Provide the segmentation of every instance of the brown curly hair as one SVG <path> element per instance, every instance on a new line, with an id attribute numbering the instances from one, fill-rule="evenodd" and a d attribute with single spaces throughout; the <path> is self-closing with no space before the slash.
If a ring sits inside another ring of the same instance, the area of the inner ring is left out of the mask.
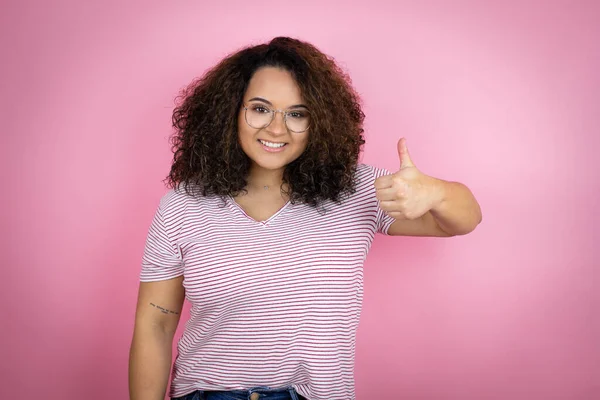
<path id="1" fill-rule="evenodd" d="M 363 134 L 364 114 L 361 109 L 360 100 L 352 86 L 349 76 L 328 56 L 309 43 L 286 37 L 276 37 L 268 43 L 244 48 L 228 56 L 211 69 L 201 78 L 194 80 L 178 97 L 179 102 L 173 112 L 172 121 L 175 132 L 170 138 L 174 157 L 170 172 L 166 179 L 168 187 L 172 188 L 182 184 L 189 195 L 195 187 L 200 195 L 235 196 L 244 191 L 251 162 L 238 143 L 237 114 L 241 108 L 243 96 L 253 75 L 260 67 L 281 67 L 292 74 L 311 113 L 311 123 L 307 147 L 301 156 L 286 166 L 283 175 L 283 182 L 288 184 L 287 194 L 292 202 L 302 202 L 316 207 L 324 200 L 341 201 L 341 196 L 355 191 L 355 176 L 359 155 L 365 142 Z"/>

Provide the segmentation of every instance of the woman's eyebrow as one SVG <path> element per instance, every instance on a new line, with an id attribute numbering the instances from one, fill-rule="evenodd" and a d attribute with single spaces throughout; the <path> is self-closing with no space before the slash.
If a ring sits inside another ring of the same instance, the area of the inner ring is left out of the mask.
<path id="1" fill-rule="evenodd" d="M 269 101 L 263 98 L 259 97 L 253 97 L 252 99 L 248 100 L 249 102 L 254 101 L 260 101 L 265 103 L 271 106 L 273 106 L 273 104 Z M 299 104 L 288 107 L 288 109 L 297 108 L 304 108 L 308 109 L 308 107 L 306 105 L 302 104 Z"/>

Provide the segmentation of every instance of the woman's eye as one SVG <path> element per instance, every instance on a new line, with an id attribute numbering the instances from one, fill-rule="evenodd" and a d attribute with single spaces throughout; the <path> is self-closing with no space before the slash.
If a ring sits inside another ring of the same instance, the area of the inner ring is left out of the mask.
<path id="1" fill-rule="evenodd" d="M 258 106 L 253 106 L 252 110 L 261 113 L 267 113 L 271 111 L 267 108 L 263 106 L 257 105 Z"/>
<path id="2" fill-rule="evenodd" d="M 288 116 L 294 118 L 304 118 L 306 116 L 305 113 L 294 111 L 288 113 Z"/>

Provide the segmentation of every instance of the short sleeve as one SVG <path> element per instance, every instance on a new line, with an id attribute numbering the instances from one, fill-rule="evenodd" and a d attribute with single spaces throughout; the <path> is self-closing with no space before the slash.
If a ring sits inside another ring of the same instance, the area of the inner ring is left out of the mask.
<path id="1" fill-rule="evenodd" d="M 183 275 L 183 262 L 180 249 L 173 240 L 171 236 L 173 232 L 166 223 L 163 207 L 165 198 L 163 198 L 155 213 L 148 232 L 142 259 L 140 278 L 140 282 L 150 282 L 171 279 Z"/>
<path id="2" fill-rule="evenodd" d="M 376 227 L 377 232 L 388 236 L 388 230 L 389 228 L 395 220 L 393 217 L 391 217 L 382 210 L 379 205 L 379 201 L 377 201 Z M 381 176 L 390 175 L 391 173 L 386 169 L 373 167 L 374 175 L 373 182 Z"/>

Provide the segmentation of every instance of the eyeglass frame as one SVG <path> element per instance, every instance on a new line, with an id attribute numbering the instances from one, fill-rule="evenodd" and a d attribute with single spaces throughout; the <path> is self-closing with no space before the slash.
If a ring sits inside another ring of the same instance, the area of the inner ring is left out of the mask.
<path id="1" fill-rule="evenodd" d="M 254 129 L 263 129 L 267 127 L 272 123 L 275 118 L 275 113 L 282 113 L 284 119 L 284 123 L 286 127 L 290 132 L 297 133 L 302 133 L 307 131 L 310 127 L 310 120 L 309 122 L 309 126 L 305 129 L 301 131 L 297 131 L 291 130 L 287 124 L 287 115 L 290 109 L 286 110 L 281 109 L 279 110 L 270 110 L 271 118 L 270 122 L 261 128 L 257 128 L 251 125 L 250 124 L 247 119 L 247 114 L 248 108 L 244 102 L 241 107 L 245 110 L 244 113 L 244 119 L 248 126 Z M 269 109 L 268 106 L 264 106 L 264 108 Z M 310 114 L 310 111 L 306 111 Z"/>

